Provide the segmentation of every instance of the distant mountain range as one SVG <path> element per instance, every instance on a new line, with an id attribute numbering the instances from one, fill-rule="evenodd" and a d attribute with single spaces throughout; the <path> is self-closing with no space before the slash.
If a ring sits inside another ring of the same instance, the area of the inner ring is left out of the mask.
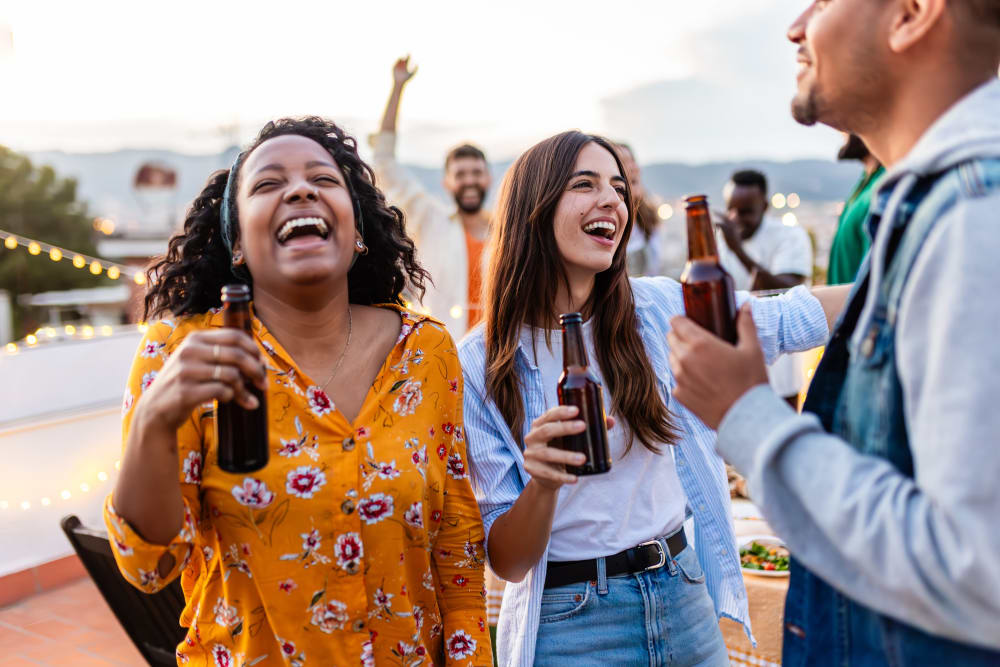
<path id="1" fill-rule="evenodd" d="M 143 163 L 154 162 L 171 166 L 177 172 L 177 184 L 169 202 L 180 214 L 197 194 L 214 170 L 228 167 L 237 151 L 233 148 L 223 153 L 211 155 L 193 155 L 164 150 L 124 150 L 106 153 L 72 153 L 49 151 L 28 153 L 34 163 L 51 165 L 60 176 L 75 178 L 78 182 L 78 196 L 87 202 L 91 213 L 124 221 L 142 215 L 143 203 L 133 188 L 134 177 Z M 722 187 L 733 170 L 756 167 L 767 175 L 773 192 L 796 192 L 805 201 L 823 202 L 840 201 L 846 197 L 860 172 L 860 164 L 817 160 L 799 160 L 786 162 L 751 160 L 738 162 L 714 162 L 702 164 L 660 163 L 643 165 L 642 177 L 647 189 L 666 199 L 674 199 L 690 193 L 702 192 L 717 200 L 721 198 Z M 440 168 L 410 166 L 413 172 L 429 191 L 443 197 Z M 503 174 L 510 162 L 491 164 L 495 180 L 490 199 L 494 198 Z"/>

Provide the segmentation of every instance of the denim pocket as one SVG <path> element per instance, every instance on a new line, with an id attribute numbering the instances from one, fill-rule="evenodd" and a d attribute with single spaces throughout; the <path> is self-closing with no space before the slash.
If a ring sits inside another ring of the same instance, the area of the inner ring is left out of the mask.
<path id="1" fill-rule="evenodd" d="M 581 582 L 545 590 L 542 596 L 539 623 L 553 622 L 568 619 L 580 613 L 586 606 L 590 600 L 592 587 L 589 582 Z"/>
<path id="2" fill-rule="evenodd" d="M 705 576 L 695 551 L 690 545 L 674 557 L 674 561 L 677 565 L 684 579 L 690 583 L 695 584 L 700 584 L 705 582 Z"/>

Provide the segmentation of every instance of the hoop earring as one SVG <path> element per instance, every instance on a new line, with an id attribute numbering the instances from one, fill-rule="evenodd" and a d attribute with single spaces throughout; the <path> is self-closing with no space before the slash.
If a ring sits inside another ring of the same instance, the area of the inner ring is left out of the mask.
<path id="1" fill-rule="evenodd" d="M 357 251 L 362 255 L 367 255 L 369 250 L 366 244 L 361 240 L 357 239 L 355 243 Z"/>
<path id="2" fill-rule="evenodd" d="M 242 252 L 236 251 L 233 256 L 232 265 L 235 267 L 242 266 L 245 262 Z"/>

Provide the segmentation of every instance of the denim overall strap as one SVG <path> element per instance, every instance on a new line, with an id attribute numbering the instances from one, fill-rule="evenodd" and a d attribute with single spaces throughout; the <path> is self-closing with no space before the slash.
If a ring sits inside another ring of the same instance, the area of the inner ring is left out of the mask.
<path id="1" fill-rule="evenodd" d="M 840 436 L 857 450 L 889 460 L 903 475 L 914 475 L 904 412 L 902 389 L 898 374 L 895 341 L 899 307 L 908 278 L 923 245 L 941 217 L 963 196 L 975 196 L 1000 189 L 1000 160 L 971 161 L 917 183 L 892 220 L 876 221 L 880 224 L 892 224 L 883 277 L 865 330 L 855 337 L 859 314 L 869 288 L 867 261 L 813 379 L 804 409 L 815 413 L 828 431 Z M 1000 653 L 936 637 L 851 601 L 792 558 L 790 586 L 786 600 L 783 665 L 839 665 L 848 666 L 889 665 L 907 667 L 922 665 L 1000 665 Z"/>

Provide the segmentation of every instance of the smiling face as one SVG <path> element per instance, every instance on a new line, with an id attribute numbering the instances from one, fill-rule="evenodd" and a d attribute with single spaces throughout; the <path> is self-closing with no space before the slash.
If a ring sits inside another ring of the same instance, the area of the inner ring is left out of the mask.
<path id="1" fill-rule="evenodd" d="M 461 156 L 450 159 L 446 166 L 443 184 L 446 190 L 451 194 L 460 210 L 465 213 L 475 213 L 481 210 L 485 202 L 486 194 L 490 185 L 490 178 L 488 166 L 482 158 L 468 156 Z"/>
<path id="2" fill-rule="evenodd" d="M 355 240 L 359 237 L 356 230 L 353 206 L 344 175 L 327 150 L 311 139 L 297 135 L 283 135 L 265 141 L 250 154 L 241 168 L 238 193 L 236 198 L 240 233 L 236 248 L 242 252 L 256 286 L 274 292 L 346 278 L 355 250 Z"/>
<path id="3" fill-rule="evenodd" d="M 814 0 L 788 30 L 788 39 L 799 46 L 796 58 L 798 64 L 797 91 L 792 103 L 792 114 L 796 121 L 809 126 L 820 122 L 842 130 L 857 132 L 865 129 L 891 92 L 893 76 L 889 76 L 887 39 L 888 24 L 893 3 L 868 0 Z"/>
<path id="4" fill-rule="evenodd" d="M 560 257 L 571 282 L 576 278 L 592 279 L 595 275 L 610 268 L 617 248 L 625 232 L 628 216 L 625 181 L 612 154 L 597 143 L 592 142 L 585 145 L 579 152 L 570 177 L 558 202 L 553 219 L 553 231 Z"/>
<path id="5" fill-rule="evenodd" d="M 755 185 L 737 185 L 730 182 L 725 189 L 726 213 L 728 220 L 734 224 L 743 239 L 748 239 L 755 233 L 762 223 L 764 214 L 767 208 L 767 200 L 766 193 L 760 188 Z"/>

